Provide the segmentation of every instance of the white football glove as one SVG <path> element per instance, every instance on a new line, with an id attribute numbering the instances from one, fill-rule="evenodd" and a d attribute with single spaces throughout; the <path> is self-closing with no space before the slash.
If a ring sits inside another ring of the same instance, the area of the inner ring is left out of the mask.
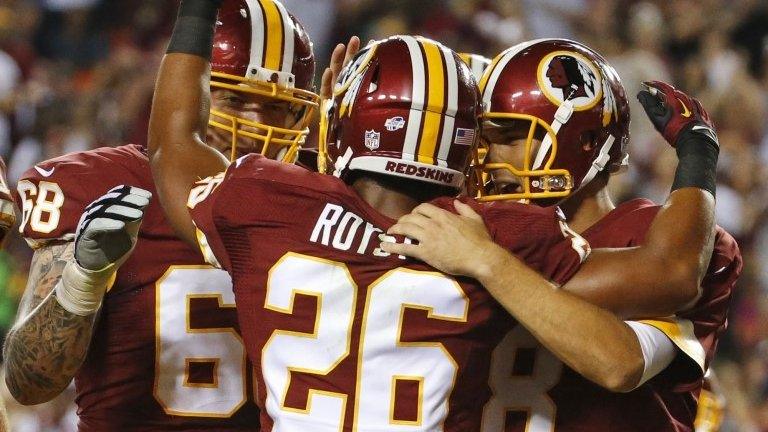
<path id="1" fill-rule="evenodd" d="M 151 193 L 143 189 L 122 185 L 114 188 L 87 206 L 80 220 L 76 234 L 74 260 L 69 262 L 63 270 L 62 278 L 56 287 L 56 298 L 65 309 L 74 314 L 85 316 L 96 312 L 100 306 L 105 292 L 114 279 L 115 274 L 120 265 L 128 258 L 136 243 L 139 229 L 146 207 L 150 204 Z"/>

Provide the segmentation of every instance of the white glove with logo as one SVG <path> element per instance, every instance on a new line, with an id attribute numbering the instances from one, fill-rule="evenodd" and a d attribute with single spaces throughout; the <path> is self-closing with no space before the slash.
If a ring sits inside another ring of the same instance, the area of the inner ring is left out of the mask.
<path id="1" fill-rule="evenodd" d="M 63 308 L 76 315 L 86 316 L 95 313 L 99 308 L 107 288 L 113 282 L 117 269 L 128 258 L 136 243 L 139 229 L 146 208 L 149 204 L 152 194 L 145 190 L 129 186 L 122 185 L 114 188 L 87 206 L 79 222 L 75 242 L 75 260 L 71 261 L 65 266 L 61 279 L 56 287 L 56 298 Z"/>

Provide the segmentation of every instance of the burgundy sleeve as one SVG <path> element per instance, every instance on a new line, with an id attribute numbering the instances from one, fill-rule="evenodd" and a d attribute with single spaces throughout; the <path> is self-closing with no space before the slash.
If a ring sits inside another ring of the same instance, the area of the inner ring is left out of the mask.
<path id="1" fill-rule="evenodd" d="M 191 216 L 196 227 L 196 235 L 198 246 L 206 262 L 216 267 L 229 270 L 229 258 L 221 240 L 216 221 L 219 214 L 226 207 L 227 203 L 225 199 L 220 199 L 223 190 L 226 186 L 226 173 L 223 172 L 215 176 L 204 179 L 196 183 L 195 187 L 191 190 L 188 202 Z"/>
<path id="2" fill-rule="evenodd" d="M 589 243 L 566 224 L 557 208 L 553 207 L 539 207 L 514 203 L 488 206 L 481 214 L 494 240 L 547 278 L 558 284 L 564 284 L 577 272 L 590 252 Z"/>
<path id="3" fill-rule="evenodd" d="M 727 328 L 727 316 L 733 289 L 742 271 L 743 263 L 737 242 L 727 233 L 718 226 L 713 255 L 706 275 L 702 283 L 702 296 L 690 309 L 679 313 L 673 318 L 650 320 L 644 321 L 662 330 L 685 355 L 677 358 L 670 367 L 661 374 L 661 380 L 667 380 L 682 389 L 698 385 L 704 374 L 708 370 L 716 351 L 718 339 Z"/>
<path id="4" fill-rule="evenodd" d="M 24 173 L 18 183 L 13 197 L 22 213 L 19 231 L 32 248 L 39 248 L 53 241 L 70 241 L 74 238 L 79 220 L 85 207 L 110 189 L 120 184 L 120 179 L 124 178 L 122 167 L 112 163 L 106 158 L 87 153 L 76 153 L 36 165 Z"/>

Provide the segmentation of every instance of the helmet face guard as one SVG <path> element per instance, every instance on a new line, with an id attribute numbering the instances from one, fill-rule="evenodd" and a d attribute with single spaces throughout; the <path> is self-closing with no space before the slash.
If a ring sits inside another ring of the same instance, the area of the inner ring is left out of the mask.
<path id="1" fill-rule="evenodd" d="M 264 155 L 274 152 L 279 155 L 281 161 L 293 163 L 300 148 L 304 143 L 309 132 L 308 126 L 318 106 L 319 96 L 312 92 L 306 90 L 283 87 L 277 83 L 262 82 L 219 72 L 211 72 L 211 89 L 225 89 L 249 95 L 256 95 L 290 104 L 291 112 L 295 112 L 298 118 L 293 128 L 280 127 L 250 120 L 218 110 L 211 109 L 208 123 L 210 127 L 222 130 L 228 133 L 231 139 L 230 160 L 237 159 L 237 150 L 243 138 L 253 141 L 254 152 Z M 274 147 L 281 147 L 276 152 Z"/>
<path id="2" fill-rule="evenodd" d="M 315 63 L 312 43 L 302 25 L 277 0 L 224 0 L 219 11 L 214 37 L 211 64 L 211 89 L 225 89 L 251 98 L 257 96 L 272 102 L 285 102 L 289 107 L 288 112 L 294 116 L 293 125 L 287 126 L 285 121 L 269 124 L 248 119 L 233 113 L 215 109 L 210 110 L 209 127 L 228 134 L 231 148 L 230 158 L 235 159 L 239 148 L 252 152 L 273 156 L 285 162 L 294 162 L 309 132 L 308 126 L 319 105 L 319 96 L 312 91 Z"/>
<path id="3" fill-rule="evenodd" d="M 487 160 L 487 154 L 491 145 L 504 145 L 483 140 L 484 151 L 478 151 L 478 162 L 474 167 L 474 179 L 479 182 L 477 189 L 477 196 L 480 201 L 511 200 L 524 200 L 554 198 L 561 198 L 569 195 L 573 187 L 573 181 L 570 172 L 566 169 L 553 169 L 552 165 L 556 158 L 558 145 L 556 133 L 548 123 L 538 117 L 522 114 L 491 112 L 483 115 L 486 124 L 512 120 L 530 124 L 525 140 L 523 166 L 515 166 L 511 163 L 505 162 L 492 162 Z M 512 193 L 494 193 L 490 188 L 491 180 L 497 171 L 506 171 L 520 180 L 521 191 Z M 538 128 L 543 128 L 546 138 L 534 156 L 534 142 Z M 543 143 L 550 143 L 547 147 Z"/>

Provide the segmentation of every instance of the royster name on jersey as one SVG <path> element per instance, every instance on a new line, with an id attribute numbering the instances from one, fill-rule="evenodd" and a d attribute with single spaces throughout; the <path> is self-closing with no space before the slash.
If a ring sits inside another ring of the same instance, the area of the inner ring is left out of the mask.
<path id="1" fill-rule="evenodd" d="M 383 230 L 375 226 L 358 215 L 336 204 L 327 203 L 315 223 L 309 241 L 313 243 L 317 243 L 343 251 L 355 251 L 359 254 L 367 254 L 378 257 L 389 257 L 389 253 L 384 251 L 378 247 L 380 241 L 396 241 L 394 237 L 386 235 Z M 405 237 L 404 242 L 411 243 L 411 239 Z M 405 259 L 405 256 L 397 256 L 401 259 Z"/>

